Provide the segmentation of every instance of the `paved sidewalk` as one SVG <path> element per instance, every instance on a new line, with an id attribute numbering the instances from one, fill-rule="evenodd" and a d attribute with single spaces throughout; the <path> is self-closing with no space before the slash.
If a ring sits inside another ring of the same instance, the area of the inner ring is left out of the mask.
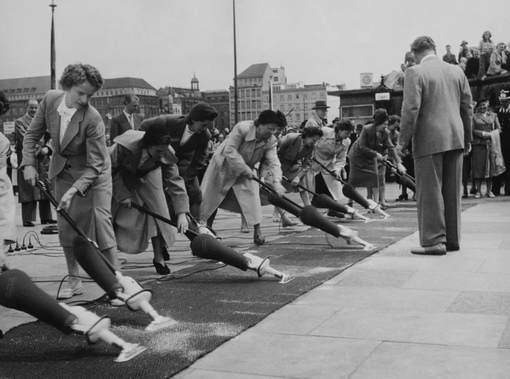
<path id="1" fill-rule="evenodd" d="M 366 259 L 269 316 L 257 325 L 231 340 L 196 362 L 188 369 L 174 377 L 180 379 L 206 378 L 211 379 L 314 378 L 406 378 L 510 378 L 510 197 L 500 197 L 495 199 L 480 199 L 476 205 L 463 212 L 462 242 L 461 251 L 449 253 L 441 257 L 417 256 L 410 254 L 410 248 L 418 244 L 418 237 L 416 233 Z"/>

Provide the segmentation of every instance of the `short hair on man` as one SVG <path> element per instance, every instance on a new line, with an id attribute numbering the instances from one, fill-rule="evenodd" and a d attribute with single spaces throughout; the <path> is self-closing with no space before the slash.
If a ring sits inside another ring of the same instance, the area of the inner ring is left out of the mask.
<path id="1" fill-rule="evenodd" d="M 124 100 L 123 104 L 126 105 L 130 104 L 131 102 L 135 100 L 139 100 L 137 96 L 135 94 L 129 93 L 124 96 Z"/>
<path id="2" fill-rule="evenodd" d="M 426 36 L 422 36 L 417 38 L 416 38 L 411 45 L 411 51 L 414 53 L 421 53 L 425 51 L 430 50 L 436 51 L 436 46 L 434 41 L 430 37 Z"/>

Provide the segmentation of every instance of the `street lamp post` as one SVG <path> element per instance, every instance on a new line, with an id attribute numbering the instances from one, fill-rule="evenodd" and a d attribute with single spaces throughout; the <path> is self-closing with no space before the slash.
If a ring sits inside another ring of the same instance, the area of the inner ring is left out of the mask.
<path id="1" fill-rule="evenodd" d="M 54 13 L 55 7 L 58 5 L 54 4 L 54 0 L 52 0 L 52 4 L 48 5 L 51 7 L 52 11 L 51 33 L 50 52 L 50 66 L 51 78 L 50 89 L 56 89 L 56 69 L 55 65 L 56 59 L 55 45 L 54 24 Z"/>

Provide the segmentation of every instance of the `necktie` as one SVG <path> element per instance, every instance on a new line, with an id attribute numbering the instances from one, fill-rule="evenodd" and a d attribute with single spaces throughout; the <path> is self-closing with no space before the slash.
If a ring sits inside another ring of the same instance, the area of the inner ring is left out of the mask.
<path id="1" fill-rule="evenodd" d="M 131 126 L 132 129 L 134 129 L 134 123 L 133 116 L 131 113 L 129 116 L 129 122 Z"/>

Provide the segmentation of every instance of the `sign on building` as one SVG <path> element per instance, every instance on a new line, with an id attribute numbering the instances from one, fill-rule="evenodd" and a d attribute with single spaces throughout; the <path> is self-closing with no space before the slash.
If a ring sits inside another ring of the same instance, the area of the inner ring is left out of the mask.
<path id="1" fill-rule="evenodd" d="M 7 122 L 3 122 L 3 128 L 4 134 L 14 133 L 15 129 L 15 123 L 14 121 L 11 121 Z"/>

